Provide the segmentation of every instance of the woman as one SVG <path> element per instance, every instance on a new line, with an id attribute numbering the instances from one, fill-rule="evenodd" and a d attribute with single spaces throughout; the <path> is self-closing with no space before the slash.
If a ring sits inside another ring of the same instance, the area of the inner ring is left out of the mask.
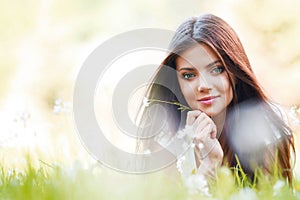
<path id="1" fill-rule="evenodd" d="M 224 165 L 235 167 L 239 161 L 247 175 L 251 178 L 258 166 L 267 172 L 271 172 L 276 163 L 281 173 L 290 183 L 292 181 L 291 158 L 291 153 L 294 149 L 293 137 L 289 128 L 281 116 L 280 111 L 266 96 L 256 80 L 244 49 L 238 37 L 232 28 L 222 19 L 211 14 L 190 18 L 181 24 L 177 30 L 170 44 L 170 52 L 162 63 L 155 75 L 146 95 L 150 102 L 161 107 L 149 113 L 150 105 L 144 109 L 141 119 L 141 126 L 151 122 L 151 128 L 141 134 L 150 134 L 159 127 L 163 129 L 163 133 L 168 133 L 176 136 L 181 131 L 192 133 L 192 141 L 195 145 L 193 158 L 199 173 L 208 174 L 213 173 L 215 168 Z M 253 121 L 245 127 L 241 124 L 247 124 L 248 120 L 243 120 L 249 115 L 249 111 L 243 109 L 245 105 L 250 106 L 250 115 L 260 116 L 259 120 Z M 158 145 L 153 141 L 148 144 L 144 144 L 143 148 L 155 149 Z M 252 139 L 253 146 L 242 146 Z M 178 105 L 187 105 L 189 110 L 182 106 L 178 110 Z M 257 131 L 256 124 L 260 124 Z"/>

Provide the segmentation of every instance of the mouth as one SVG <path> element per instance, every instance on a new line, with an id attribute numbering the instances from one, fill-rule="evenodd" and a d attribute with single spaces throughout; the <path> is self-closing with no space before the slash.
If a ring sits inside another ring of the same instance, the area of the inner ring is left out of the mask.
<path id="1" fill-rule="evenodd" d="M 203 97 L 203 98 L 196 100 L 199 102 L 204 105 L 209 105 L 213 103 L 219 96 L 206 96 L 208 97 Z"/>

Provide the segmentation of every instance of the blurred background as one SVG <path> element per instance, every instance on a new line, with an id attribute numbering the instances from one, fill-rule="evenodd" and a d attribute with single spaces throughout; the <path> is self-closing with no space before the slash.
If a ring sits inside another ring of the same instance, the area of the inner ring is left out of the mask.
<path id="1" fill-rule="evenodd" d="M 19 166 L 25 163 L 24 155 L 28 153 L 37 166 L 43 163 L 62 163 L 67 165 L 74 162 L 83 165 L 88 164 L 94 161 L 81 144 L 76 131 L 72 116 L 72 98 L 75 81 L 81 66 L 89 54 L 101 43 L 115 35 L 138 28 L 162 28 L 175 30 L 180 23 L 188 17 L 207 13 L 211 13 L 219 16 L 226 20 L 237 32 L 245 48 L 258 79 L 269 96 L 277 103 L 283 106 L 288 114 L 293 106 L 300 104 L 300 42 L 298 38 L 300 34 L 300 20 L 299 15 L 300 1 L 296 0 L 277 1 L 271 0 L 212 0 L 208 1 L 190 0 L 183 1 L 175 0 L 153 1 L 123 0 L 66 0 L 62 1 L 54 0 L 21 0 L 1 1 L 0 24 L 0 120 L 0 148 L 1 162 L 8 166 Z M 111 112 L 109 105 L 113 88 L 106 84 L 100 100 L 99 115 L 105 116 Z M 127 140 L 115 135 L 116 129 L 110 124 L 114 122 L 108 118 L 103 123 L 108 126 L 107 137 L 126 148 L 133 141 L 123 142 Z M 299 126 L 295 120 L 291 124 L 298 133 Z M 293 116 L 299 116 L 300 110 L 293 110 Z"/>

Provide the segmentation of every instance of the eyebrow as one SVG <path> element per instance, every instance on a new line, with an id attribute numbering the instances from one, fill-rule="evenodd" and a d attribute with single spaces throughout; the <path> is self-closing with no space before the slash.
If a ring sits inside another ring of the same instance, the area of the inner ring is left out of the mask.
<path id="1" fill-rule="evenodd" d="M 205 68 L 209 68 L 209 67 L 213 66 L 218 63 L 222 63 L 221 60 L 217 60 L 205 66 Z M 184 67 L 182 68 L 181 68 L 177 71 L 186 70 L 195 70 L 195 68 L 191 67 Z"/>

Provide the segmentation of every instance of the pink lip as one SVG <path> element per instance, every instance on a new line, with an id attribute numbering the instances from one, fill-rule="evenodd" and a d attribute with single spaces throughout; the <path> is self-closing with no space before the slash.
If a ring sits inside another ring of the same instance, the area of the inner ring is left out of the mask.
<path id="1" fill-rule="evenodd" d="M 198 100 L 200 102 L 205 105 L 211 105 L 214 101 L 215 99 L 219 97 L 220 96 L 207 96 L 209 97 L 205 97 Z"/>

